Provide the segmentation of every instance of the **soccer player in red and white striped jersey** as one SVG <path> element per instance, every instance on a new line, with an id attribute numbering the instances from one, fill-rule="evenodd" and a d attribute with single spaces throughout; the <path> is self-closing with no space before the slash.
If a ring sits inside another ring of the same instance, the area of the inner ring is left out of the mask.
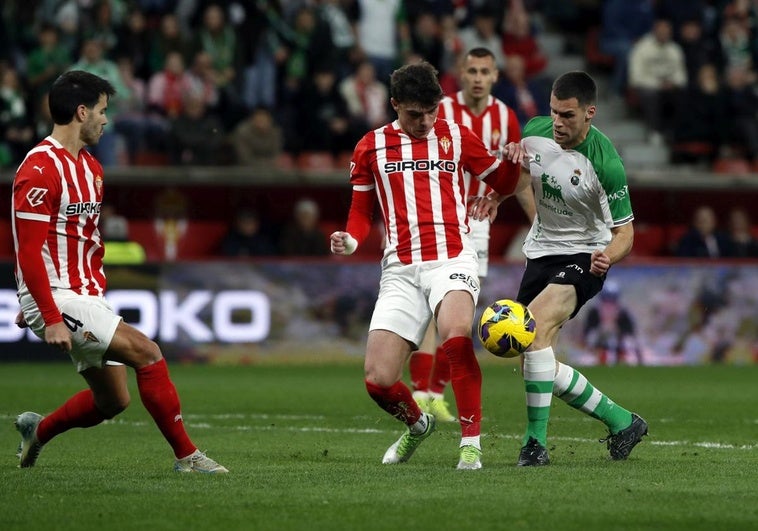
<path id="1" fill-rule="evenodd" d="M 479 291 L 478 264 L 476 253 L 468 236 L 469 230 L 464 172 L 484 181 L 500 194 L 509 195 L 528 185 L 528 180 L 518 180 L 514 166 L 491 155 L 478 137 L 465 126 L 436 118 L 442 94 L 435 69 L 427 62 L 403 65 L 391 77 L 391 103 L 398 116 L 397 120 L 366 134 L 357 145 L 351 162 L 350 181 L 353 187 L 352 201 L 345 231 L 336 231 L 330 236 L 332 253 L 351 254 L 369 234 L 375 201 L 379 201 L 387 232 L 379 294 L 370 324 L 365 359 L 365 383 L 369 394 L 380 407 L 407 425 L 408 429 L 384 454 L 383 464 L 404 463 L 435 427 L 434 416 L 422 412 L 401 378 L 405 362 L 420 343 L 431 319 L 436 319 L 444 350 L 449 360 L 461 428 L 459 469 L 481 469 L 481 372 L 473 350 L 471 327 Z"/>
<path id="2" fill-rule="evenodd" d="M 16 276 L 21 310 L 16 322 L 22 327 L 28 326 L 46 343 L 68 353 L 89 387 L 72 396 L 61 407 L 44 417 L 31 411 L 17 416 L 16 425 L 22 437 L 20 465 L 23 469 L 34 465 L 43 446 L 54 437 L 70 429 L 91 427 L 113 417 L 125 409 L 129 402 L 125 364 L 135 369 L 140 398 L 176 455 L 175 471 L 217 473 L 228 470 L 198 450 L 185 431 L 177 393 L 158 345 L 117 316 L 104 298 L 106 282 L 102 261 L 104 250 L 98 227 L 103 194 L 103 167 L 84 147 L 97 144 L 107 122 L 106 109 L 114 88 L 108 81 L 84 71 L 69 71 L 56 80 L 49 93 L 49 105 L 54 124 L 52 133 L 29 152 L 18 169 L 13 184 L 12 220 L 16 259 Z"/>
<path id="3" fill-rule="evenodd" d="M 507 143 L 520 141 L 521 133 L 517 115 L 503 102 L 492 96 L 492 89 L 498 78 L 498 70 L 493 53 L 486 48 L 478 47 L 467 52 L 462 61 L 459 76 L 461 90 L 441 101 L 438 118 L 450 120 L 467 127 L 480 138 L 491 154 L 502 159 L 502 150 Z M 438 345 L 436 328 L 432 322 L 418 350 L 412 354 L 409 365 L 413 395 L 423 410 L 434 414 L 438 420 L 455 421 L 456 417 L 451 414 L 444 398 L 444 390 L 450 380 L 449 363 L 442 347 Z M 470 236 L 479 260 L 479 278 L 487 277 L 491 219 L 482 220 L 468 219 L 471 230 Z M 487 184 L 474 178 L 468 173 L 464 173 L 466 196 L 482 196 L 492 191 Z M 528 188 L 516 195 L 530 222 L 536 213 L 532 190 Z"/>

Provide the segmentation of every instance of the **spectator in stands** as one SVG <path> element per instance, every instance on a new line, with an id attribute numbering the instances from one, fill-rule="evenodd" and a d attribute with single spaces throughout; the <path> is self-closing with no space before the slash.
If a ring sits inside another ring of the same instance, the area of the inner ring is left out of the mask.
<path id="1" fill-rule="evenodd" d="M 730 16 L 728 15 L 724 17 L 719 34 L 719 40 L 724 60 L 724 68 L 739 67 L 749 68 L 753 67 L 750 28 L 746 19 L 736 16 Z"/>
<path id="2" fill-rule="evenodd" d="M 281 128 L 276 124 L 270 109 L 261 106 L 254 109 L 247 118 L 238 123 L 230 136 L 230 142 L 234 150 L 236 163 L 240 165 L 246 165 L 265 164 L 273 166 L 283 147 L 283 136 Z"/>
<path id="3" fill-rule="evenodd" d="M 516 114 L 522 127 L 534 116 L 550 114 L 549 99 L 545 92 L 542 84 L 537 81 L 527 79 L 524 61 L 520 55 L 511 55 L 507 61 L 503 81 L 498 84 L 492 93 L 507 104 Z"/>
<path id="4" fill-rule="evenodd" d="M 441 37 L 441 27 L 435 15 L 430 12 L 420 12 L 412 27 L 411 42 L 412 52 L 422 57 L 434 66 L 438 71 L 442 71 L 442 64 L 444 53 L 444 44 Z"/>
<path id="5" fill-rule="evenodd" d="M 684 53 L 688 79 L 688 86 L 692 87 L 697 85 L 701 67 L 707 64 L 715 65 L 717 68 L 717 75 L 721 68 L 721 55 L 720 48 L 717 41 L 706 37 L 703 31 L 703 25 L 700 18 L 693 18 L 684 21 L 680 28 L 678 41 Z"/>
<path id="6" fill-rule="evenodd" d="M 214 113 L 209 112 L 201 96 L 193 92 L 185 95 L 183 112 L 170 122 L 168 142 L 170 161 L 175 164 L 188 165 L 215 165 L 223 160 L 223 154 L 219 153 L 224 137 L 222 123 Z"/>
<path id="7" fill-rule="evenodd" d="M 755 236 L 747 210 L 743 208 L 735 208 L 730 211 L 729 216 L 729 237 L 731 240 L 732 256 L 742 258 L 758 258 L 758 240 Z"/>
<path id="8" fill-rule="evenodd" d="M 335 84 L 335 74 L 329 68 L 321 68 L 314 72 L 312 79 L 307 82 L 299 99 L 298 132 L 302 139 L 302 149 L 306 151 L 327 151 L 336 156 L 342 152 L 351 150 L 362 133 L 350 119 L 347 103 L 340 93 Z M 363 126 L 365 131 L 365 121 Z"/>
<path id="9" fill-rule="evenodd" d="M 201 51 L 193 56 L 190 70 L 187 72 L 192 84 L 192 93 L 200 96 L 207 108 L 215 112 L 220 106 L 220 98 L 218 89 L 215 83 L 211 56 L 206 52 Z"/>
<path id="10" fill-rule="evenodd" d="M 36 100 L 48 91 L 57 77 L 66 71 L 72 62 L 70 51 L 60 43 L 58 31 L 54 26 L 48 23 L 43 23 L 40 28 L 38 34 L 38 46 L 29 53 L 26 63 L 26 81 L 32 92 L 31 96 Z"/>
<path id="11" fill-rule="evenodd" d="M 9 66 L 0 69 L 0 166 L 8 166 L 20 163 L 24 158 L 25 154 L 34 146 L 36 138 L 31 113 L 28 111 L 18 75 L 15 69 Z"/>
<path id="12" fill-rule="evenodd" d="M 127 57 L 131 60 L 136 77 L 146 82 L 152 73 L 148 60 L 150 52 L 150 34 L 145 15 L 139 7 L 135 6 L 129 10 L 123 24 L 116 29 L 117 42 L 113 53 L 117 57 Z"/>
<path id="13" fill-rule="evenodd" d="M 503 73 L 506 63 L 506 58 L 503 52 L 503 44 L 501 36 L 496 32 L 497 24 L 497 11 L 486 4 L 474 12 L 472 24 L 460 30 L 459 36 L 463 50 L 469 50 L 480 47 L 492 50 L 498 70 Z"/>
<path id="14" fill-rule="evenodd" d="M 186 72 L 184 59 L 180 51 L 169 51 L 165 57 L 165 63 L 162 68 L 150 77 L 148 84 L 147 102 L 150 110 L 167 119 L 175 118 L 182 113 L 185 95 L 194 91 L 197 86 L 192 77 Z"/>
<path id="15" fill-rule="evenodd" d="M 276 254 L 275 248 L 266 232 L 262 230 L 262 224 L 258 212 L 250 209 L 242 209 L 237 212 L 233 225 L 221 242 L 221 252 L 224 256 L 231 257 L 271 256 Z"/>
<path id="16" fill-rule="evenodd" d="M 533 33 L 529 12 L 525 8 L 522 0 L 511 2 L 511 8 L 506 11 L 503 21 L 503 29 L 502 50 L 508 61 L 514 56 L 520 56 L 523 60 L 526 79 L 533 79 L 541 75 L 547 66 L 548 60 L 541 50 Z"/>
<path id="17" fill-rule="evenodd" d="M 330 251 L 328 237 L 319 227 L 320 215 L 317 203 L 310 199 L 301 199 L 294 206 L 292 219 L 283 227 L 279 241 L 279 249 L 281 254 L 287 256 L 327 256 Z"/>
<path id="18" fill-rule="evenodd" d="M 626 93 L 628 83 L 629 55 L 636 41 L 650 31 L 653 27 L 655 0 L 607 0 L 603 3 L 601 31 L 599 38 L 599 47 L 603 53 L 613 56 L 614 60 L 612 78 L 612 87 L 617 94 L 623 97 Z"/>
<path id="19" fill-rule="evenodd" d="M 170 52 L 179 52 L 187 65 L 193 56 L 190 50 L 190 43 L 183 33 L 176 14 L 172 12 L 164 14 L 160 19 L 160 23 L 158 31 L 154 32 L 150 40 L 150 44 L 147 55 L 148 67 L 151 73 L 157 72 L 164 68 L 166 57 Z"/>
<path id="20" fill-rule="evenodd" d="M 121 101 L 119 114 L 114 119 L 114 130 L 125 139 L 129 164 L 135 164 L 139 152 L 152 143 L 157 135 L 154 131 L 160 125 L 154 125 L 147 113 L 146 86 L 145 81 L 135 75 L 134 68 L 131 57 L 122 55 L 117 61 L 118 68 L 124 84 L 130 90 Z"/>
<path id="21" fill-rule="evenodd" d="M 221 4 L 215 3 L 210 3 L 203 9 L 201 26 L 197 31 L 193 48 L 195 53 L 202 52 L 207 53 L 210 58 L 210 66 L 211 78 L 217 89 L 220 98 L 217 113 L 225 126 L 232 126 L 239 119 L 241 100 L 236 79 L 239 66 L 239 53 L 237 37 L 233 27 L 229 23 Z"/>
<path id="22" fill-rule="evenodd" d="M 728 235 L 717 228 L 717 219 L 714 211 L 711 207 L 703 205 L 697 208 L 694 213 L 690 227 L 677 243 L 675 250 L 675 255 L 680 257 L 703 258 L 717 258 L 730 256 L 732 252 Z"/>
<path id="23" fill-rule="evenodd" d="M 338 80 L 345 78 L 350 73 L 352 64 L 359 60 L 359 55 L 354 26 L 359 16 L 356 0 L 317 0 L 317 15 L 321 21 L 325 22 L 329 30 L 332 43 L 334 47 L 333 52 L 333 64 Z"/>
<path id="24" fill-rule="evenodd" d="M 251 2 L 248 7 L 245 19 L 241 24 L 238 31 L 243 72 L 242 99 L 245 106 L 250 110 L 260 106 L 274 108 L 277 103 L 277 65 L 285 60 L 287 52 L 274 26 L 285 25 L 280 16 L 281 9 L 277 0 L 265 3 Z"/>
<path id="25" fill-rule="evenodd" d="M 728 117 L 725 111 L 724 101 L 717 69 L 714 64 L 707 63 L 702 65 L 696 75 L 695 83 L 684 92 L 682 106 L 686 111 L 680 113 L 675 117 L 673 135 L 674 145 L 672 162 L 698 162 L 703 161 L 709 164 L 713 162 L 724 144 Z M 686 146 L 695 146 L 690 148 Z"/>
<path id="26" fill-rule="evenodd" d="M 650 133 L 651 143 L 662 144 L 666 136 L 670 135 L 672 126 L 680 110 L 682 92 L 687 84 L 687 75 L 684 55 L 680 45 L 672 40 L 672 30 L 670 22 L 664 19 L 656 19 L 652 31 L 641 38 L 634 45 L 629 56 L 629 84 L 637 93 L 642 114 Z"/>
<path id="27" fill-rule="evenodd" d="M 404 0 L 390 0 L 379 2 L 375 0 L 357 0 L 360 16 L 356 26 L 358 44 L 361 51 L 375 67 L 378 80 L 389 87 L 391 73 L 398 65 L 403 63 L 411 51 L 411 32 L 407 21 Z"/>
<path id="28" fill-rule="evenodd" d="M 339 87 L 339 92 L 346 102 L 352 120 L 363 125 L 364 132 L 381 126 L 389 121 L 387 106 L 388 94 L 387 87 L 377 80 L 373 64 L 367 59 L 357 64 L 354 73 L 340 82 Z"/>
<path id="29" fill-rule="evenodd" d="M 744 150 L 747 158 L 754 162 L 758 162 L 758 86 L 756 73 L 745 66 L 733 66 L 728 68 L 725 74 L 725 88 L 726 110 L 728 122 L 731 126 L 728 131 L 729 141 L 740 150 Z"/>
<path id="30" fill-rule="evenodd" d="M 298 98 L 309 78 L 316 69 L 331 70 L 333 66 L 334 48 L 331 38 L 331 31 L 325 23 L 320 23 L 313 8 L 305 6 L 299 9 L 295 16 L 293 26 L 288 38 L 288 45 L 289 53 L 284 67 L 285 79 L 285 97 L 289 103 Z"/>
<path id="31" fill-rule="evenodd" d="M 112 166 L 117 164 L 117 134 L 114 129 L 114 124 L 120 112 L 122 102 L 131 99 L 131 90 L 124 82 L 118 67 L 115 62 L 105 57 L 103 43 L 97 38 L 88 38 L 83 41 L 79 60 L 71 66 L 71 70 L 82 70 L 94 74 L 107 80 L 113 85 L 116 92 L 109 100 L 109 112 L 110 119 L 98 144 L 89 148 L 92 153 L 97 157 L 103 166 Z"/>

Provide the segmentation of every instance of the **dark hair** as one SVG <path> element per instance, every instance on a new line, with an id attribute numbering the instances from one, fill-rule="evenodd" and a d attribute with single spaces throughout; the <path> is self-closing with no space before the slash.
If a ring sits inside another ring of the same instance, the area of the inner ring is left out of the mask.
<path id="1" fill-rule="evenodd" d="M 393 72 L 391 76 L 390 93 L 391 97 L 399 103 L 418 103 L 425 107 L 431 107 L 437 105 L 443 97 L 443 93 L 437 77 L 438 71 L 429 63 L 425 61 L 404 65 Z"/>
<path id="2" fill-rule="evenodd" d="M 55 80 L 49 92 L 49 103 L 50 113 L 54 123 L 60 125 L 65 125 L 71 122 L 79 105 L 84 105 L 90 109 L 94 108 L 103 93 L 108 99 L 115 94 L 115 90 L 110 82 L 98 76 L 84 71 L 75 70 L 64 73 Z"/>
<path id="3" fill-rule="evenodd" d="M 495 58 L 494 53 L 487 48 L 483 47 L 475 47 L 468 51 L 466 55 L 479 58 L 489 57 Z"/>
<path id="4" fill-rule="evenodd" d="M 572 71 L 562 75 L 555 80 L 552 87 L 552 92 L 558 100 L 567 100 L 573 98 L 577 99 L 579 106 L 584 107 L 596 104 L 597 98 L 597 87 L 593 78 L 583 71 Z"/>

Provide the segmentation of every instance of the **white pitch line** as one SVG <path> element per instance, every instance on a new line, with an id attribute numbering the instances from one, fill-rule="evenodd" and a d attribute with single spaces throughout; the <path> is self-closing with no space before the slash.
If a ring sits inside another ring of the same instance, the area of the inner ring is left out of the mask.
<path id="1" fill-rule="evenodd" d="M 273 424 L 261 425 L 247 424 L 228 426 L 201 421 L 205 419 L 222 420 L 245 420 L 287 421 L 296 420 L 319 421 L 325 420 L 326 416 L 316 415 L 256 414 L 191 414 L 185 416 L 186 423 L 190 428 L 199 429 L 217 429 L 221 428 L 239 431 L 272 431 L 356 434 L 396 434 L 397 430 L 393 430 L 370 428 L 331 428 L 320 426 L 292 426 Z M 655 446 L 692 447 L 721 450 L 734 450 L 749 451 L 758 449 L 758 444 L 747 444 L 743 445 L 719 442 L 678 440 L 674 441 L 666 441 L 645 439 L 646 443 Z M 144 426 L 151 423 L 147 421 L 129 421 L 118 419 L 108 420 L 102 424 L 113 424 L 133 426 Z M 559 436 L 551 436 L 550 440 L 585 443 L 599 441 L 594 439 Z M 520 440 L 523 436 L 519 434 L 509 434 L 489 431 L 482 434 L 483 438 L 495 436 L 500 438 Z M 15 419 L 16 415 L 0 414 L 0 419 Z M 358 416 L 351 419 L 364 421 L 369 417 L 363 416 Z"/>

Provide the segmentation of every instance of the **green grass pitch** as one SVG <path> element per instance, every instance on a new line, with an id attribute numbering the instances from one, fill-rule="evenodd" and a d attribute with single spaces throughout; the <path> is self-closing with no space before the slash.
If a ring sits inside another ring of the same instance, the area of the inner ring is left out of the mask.
<path id="1" fill-rule="evenodd" d="M 132 405 L 116 419 L 91 429 L 70 431 L 46 445 L 35 468 L 19 470 L 15 456 L 18 437 L 11 423 L 19 412 L 31 409 L 45 414 L 84 385 L 69 364 L 0 364 L 0 530 L 120 530 L 124 529 L 177 530 L 584 530 L 758 530 L 758 366 L 714 366 L 673 368 L 599 367 L 582 370 L 595 385 L 619 403 L 643 415 L 650 423 L 650 434 L 625 463 L 608 461 L 605 446 L 597 441 L 605 435 L 604 426 L 554 399 L 549 435 L 551 466 L 526 470 L 515 466 L 525 421 L 523 384 L 515 363 L 483 358 L 483 470 L 455 471 L 459 430 L 456 424 L 443 424 L 406 465 L 382 466 L 380 457 L 401 431 L 399 423 L 379 410 L 364 391 L 361 361 L 230 366 L 171 365 L 171 372 L 180 394 L 188 430 L 197 445 L 232 471 L 224 476 L 179 475 L 172 471 L 173 454 L 142 407 L 131 375 Z"/>

